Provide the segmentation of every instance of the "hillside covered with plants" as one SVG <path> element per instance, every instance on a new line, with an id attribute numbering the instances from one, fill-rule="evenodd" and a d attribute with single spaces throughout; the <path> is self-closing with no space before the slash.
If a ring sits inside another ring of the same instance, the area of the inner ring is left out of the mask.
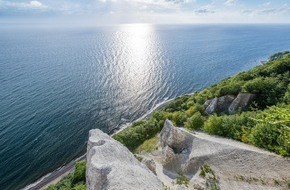
<path id="1" fill-rule="evenodd" d="M 113 136 L 117 140 L 134 152 L 143 142 L 157 135 L 161 130 L 166 118 L 172 120 L 175 125 L 186 128 L 190 130 L 201 130 L 209 134 L 230 138 L 260 147 L 274 152 L 283 156 L 290 156 L 290 52 L 283 52 L 272 55 L 267 63 L 258 66 L 248 71 L 242 72 L 232 77 L 226 79 L 208 88 L 190 95 L 178 97 L 163 108 L 154 112 L 150 118 L 136 122 L 127 128 Z M 222 114 L 206 115 L 204 105 L 205 101 L 216 97 L 220 97 L 226 95 L 236 95 L 241 92 L 246 92 L 256 94 L 257 96 L 256 100 L 247 111 L 237 113 L 232 115 Z"/>
<path id="2" fill-rule="evenodd" d="M 61 179 L 58 183 L 54 185 L 50 185 L 46 190 L 85 190 L 86 188 L 86 161 L 80 161 L 75 163 L 75 171 Z"/>

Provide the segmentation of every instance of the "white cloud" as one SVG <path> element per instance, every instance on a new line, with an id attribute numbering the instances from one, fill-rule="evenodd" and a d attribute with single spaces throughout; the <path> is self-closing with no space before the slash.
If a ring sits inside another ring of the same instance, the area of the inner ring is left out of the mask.
<path id="1" fill-rule="evenodd" d="M 41 3 L 42 2 L 37 1 L 30 1 L 29 4 L 30 7 L 35 8 L 41 8 L 45 6 Z"/>
<path id="2" fill-rule="evenodd" d="M 45 9 L 48 7 L 46 6 L 39 1 L 34 0 L 27 3 L 28 2 L 18 2 L 0 1 L 0 7 L 4 7 L 22 9 Z"/>
<path id="3" fill-rule="evenodd" d="M 271 2 L 267 2 L 262 5 L 267 7 L 271 5 Z"/>
<path id="4" fill-rule="evenodd" d="M 203 9 L 198 9 L 194 11 L 196 14 L 212 14 L 216 12 L 213 11 L 205 8 Z"/>
<path id="5" fill-rule="evenodd" d="M 227 0 L 225 3 L 225 5 L 230 6 L 236 5 L 237 1 L 238 0 Z"/>

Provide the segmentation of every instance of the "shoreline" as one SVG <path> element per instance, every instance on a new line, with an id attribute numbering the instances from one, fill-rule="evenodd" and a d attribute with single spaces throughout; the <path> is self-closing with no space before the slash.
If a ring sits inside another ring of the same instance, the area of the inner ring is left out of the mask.
<path id="1" fill-rule="evenodd" d="M 86 159 L 86 154 L 83 155 L 73 160 L 67 164 L 63 166 L 58 168 L 52 172 L 49 173 L 45 175 L 36 181 L 28 185 L 21 189 L 22 190 L 41 190 L 46 188 L 51 185 L 53 185 L 59 182 L 63 178 L 69 174 L 74 172 L 74 167 L 76 162 L 81 161 Z M 133 121 L 120 126 L 118 129 L 113 129 L 112 131 L 113 133 L 109 135 L 111 136 L 125 129 L 131 125 L 134 122 L 142 120 L 147 119 L 151 116 L 154 111 L 159 110 L 163 108 L 169 104 L 172 101 L 179 97 L 194 94 L 194 91 L 193 93 L 185 94 L 169 99 L 165 99 L 165 100 L 157 104 L 143 115 L 139 118 Z"/>
<path id="2" fill-rule="evenodd" d="M 22 190 L 35 190 L 44 189 L 51 185 L 55 184 L 61 180 L 64 177 L 68 175 L 73 172 L 74 172 L 74 167 L 76 162 L 83 160 L 85 160 L 86 156 L 86 154 L 83 155 L 77 158 L 65 165 L 57 169 L 52 172 L 47 174 L 36 181 L 32 183 L 21 189 Z"/>

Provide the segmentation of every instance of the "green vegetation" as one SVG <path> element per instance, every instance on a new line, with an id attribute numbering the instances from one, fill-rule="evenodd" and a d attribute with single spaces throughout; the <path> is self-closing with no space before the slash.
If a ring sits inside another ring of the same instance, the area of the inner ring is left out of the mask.
<path id="1" fill-rule="evenodd" d="M 207 187 L 208 185 L 211 189 L 212 190 L 217 190 L 219 189 L 218 182 L 218 178 L 215 173 L 206 162 L 205 164 L 201 166 L 200 176 L 206 179 L 207 181 Z"/>
<path id="2" fill-rule="evenodd" d="M 74 173 L 72 173 L 62 179 L 61 181 L 54 185 L 50 185 L 46 190 L 85 190 L 86 188 L 85 182 L 86 182 L 85 176 L 86 172 L 86 162 L 84 161 L 79 161 L 81 162 L 76 162 L 75 169 Z"/>
<path id="3" fill-rule="evenodd" d="M 176 178 L 176 181 L 173 181 L 174 186 L 175 184 L 180 185 L 184 185 L 186 187 L 190 186 L 189 185 L 189 181 L 185 175 L 184 175 L 180 172 L 179 172 Z"/>
<path id="4" fill-rule="evenodd" d="M 290 52 L 281 52 L 270 57 L 269 62 L 258 66 L 248 71 L 240 73 L 232 77 L 226 79 L 210 87 L 191 95 L 186 95 L 175 99 L 162 109 L 154 112 L 150 118 L 145 120 L 134 123 L 129 127 L 121 132 L 112 136 L 122 143 L 132 151 L 136 150 L 143 142 L 155 136 L 162 128 L 166 118 L 170 119 L 176 126 L 183 126 L 190 130 L 202 130 L 210 134 L 223 136 L 237 140 L 270 150 L 284 156 L 290 156 L 290 114 Z M 247 92 L 257 94 L 257 98 L 248 111 L 231 115 L 217 115 L 205 116 L 203 104 L 208 100 L 212 98 L 231 94 L 236 95 L 241 92 Z"/>
<path id="5" fill-rule="evenodd" d="M 136 153 L 148 152 L 148 153 L 152 152 L 158 148 L 157 146 L 159 141 L 159 135 L 156 135 L 156 136 L 152 138 L 147 140 L 136 149 L 135 152 Z"/>
<path id="6" fill-rule="evenodd" d="M 162 184 L 163 190 L 171 190 L 171 188 L 167 186 L 162 182 Z"/>

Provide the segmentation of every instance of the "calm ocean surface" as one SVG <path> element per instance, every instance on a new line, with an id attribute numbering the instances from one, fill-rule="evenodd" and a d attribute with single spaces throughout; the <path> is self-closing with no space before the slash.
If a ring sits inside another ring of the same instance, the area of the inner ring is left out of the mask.
<path id="1" fill-rule="evenodd" d="M 72 28 L 0 27 L 0 190 L 7 190 L 20 189 L 84 153 L 89 129 L 99 128 L 106 132 L 137 119 L 161 102 L 174 97 L 199 90 L 241 71 L 249 69 L 259 64 L 261 60 L 266 60 L 269 55 L 279 51 L 290 50 L 290 26 L 284 25 L 187 25 L 165 26 L 143 25 L 121 25 L 115 26 L 92 28 Z"/>

